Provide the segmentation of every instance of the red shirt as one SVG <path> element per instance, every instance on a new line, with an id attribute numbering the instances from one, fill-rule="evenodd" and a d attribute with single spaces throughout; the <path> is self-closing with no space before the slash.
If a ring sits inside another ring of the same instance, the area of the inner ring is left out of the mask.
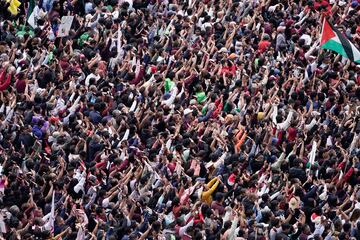
<path id="1" fill-rule="evenodd" d="M 326 7 L 326 10 L 329 11 L 330 11 L 332 7 L 331 6 L 327 0 L 324 0 L 320 2 L 316 1 L 314 4 L 314 9 L 319 10 L 319 7 Z"/>
<path id="2" fill-rule="evenodd" d="M 26 84 L 25 80 L 18 80 L 15 85 L 16 89 L 18 93 L 24 93 L 26 88 Z"/>
<path id="3" fill-rule="evenodd" d="M 0 76 L 0 91 L 2 91 L 6 89 L 7 89 L 7 88 L 10 84 L 12 76 L 11 74 L 6 74 L 6 69 L 4 70 L 3 71 Z"/>
<path id="4" fill-rule="evenodd" d="M 288 140 L 290 141 L 294 141 L 296 138 L 296 129 L 291 127 L 290 128 L 289 127 L 287 131 L 288 133 Z"/>
<path id="5" fill-rule="evenodd" d="M 225 65 L 222 69 L 221 74 L 225 73 L 227 75 L 235 75 L 236 71 L 236 66 L 234 65 L 230 66 L 232 67 L 226 66 Z"/>
<path id="6" fill-rule="evenodd" d="M 223 108 L 223 104 L 221 100 L 221 98 L 218 98 L 215 102 L 216 109 L 214 111 L 211 116 L 212 118 L 216 118 L 219 114 Z"/>
<path id="7" fill-rule="evenodd" d="M 174 215 L 176 218 L 180 217 L 180 213 L 179 215 L 181 208 L 180 204 L 179 206 L 177 206 L 173 207 L 173 211 L 172 209 Z"/>
<path id="8" fill-rule="evenodd" d="M 171 172 L 174 172 L 176 167 L 176 163 L 170 163 L 167 165 Z"/>
<path id="9" fill-rule="evenodd" d="M 261 53 L 265 52 L 267 49 L 271 44 L 270 42 L 266 40 L 263 40 L 259 42 L 258 47 L 258 48 L 260 52 Z"/>

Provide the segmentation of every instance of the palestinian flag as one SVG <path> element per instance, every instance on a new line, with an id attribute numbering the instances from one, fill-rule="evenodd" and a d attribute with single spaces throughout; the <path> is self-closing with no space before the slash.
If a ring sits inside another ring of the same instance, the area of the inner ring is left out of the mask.
<path id="1" fill-rule="evenodd" d="M 324 49 L 332 50 L 356 63 L 360 63 L 360 51 L 337 29 L 333 26 L 325 19 L 324 19 L 322 28 L 320 46 Z"/>

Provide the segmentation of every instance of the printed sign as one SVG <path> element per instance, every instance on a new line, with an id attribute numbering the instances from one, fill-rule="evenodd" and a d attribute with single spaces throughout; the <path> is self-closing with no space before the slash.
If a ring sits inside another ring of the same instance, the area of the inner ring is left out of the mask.
<path id="1" fill-rule="evenodd" d="M 75 16 L 63 16 L 61 20 L 61 23 L 58 32 L 58 37 L 64 37 L 69 35 L 69 33 L 74 17 Z"/>

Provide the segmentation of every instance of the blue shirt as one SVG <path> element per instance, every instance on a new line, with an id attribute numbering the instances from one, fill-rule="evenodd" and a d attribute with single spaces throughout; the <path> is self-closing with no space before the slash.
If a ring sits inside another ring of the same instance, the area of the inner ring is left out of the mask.
<path id="1" fill-rule="evenodd" d="M 99 124 L 101 122 L 102 118 L 99 112 L 98 112 L 94 110 L 89 113 L 89 117 L 90 121 L 94 124 Z"/>

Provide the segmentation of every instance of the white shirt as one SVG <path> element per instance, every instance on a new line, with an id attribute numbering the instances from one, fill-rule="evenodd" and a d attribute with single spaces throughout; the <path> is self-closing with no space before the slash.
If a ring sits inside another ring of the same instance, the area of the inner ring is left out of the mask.
<path id="1" fill-rule="evenodd" d="M 311 45 L 312 41 L 311 37 L 309 37 L 311 36 L 307 34 L 303 34 L 300 38 L 300 39 L 304 39 L 305 41 L 305 45 Z"/>
<path id="2" fill-rule="evenodd" d="M 89 86 L 90 83 L 90 79 L 93 78 L 97 81 L 96 82 L 100 79 L 100 76 L 98 75 L 96 75 L 92 73 L 88 75 L 85 80 L 85 85 L 88 86 Z"/>

